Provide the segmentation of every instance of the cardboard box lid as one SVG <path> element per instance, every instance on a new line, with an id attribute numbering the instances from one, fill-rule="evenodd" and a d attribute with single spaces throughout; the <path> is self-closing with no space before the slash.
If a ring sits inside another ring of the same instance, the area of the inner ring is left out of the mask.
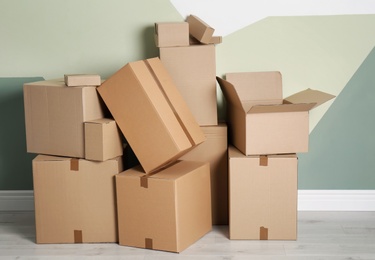
<path id="1" fill-rule="evenodd" d="M 307 89 L 303 91 L 297 93 L 283 100 L 281 104 L 267 104 L 267 100 L 264 105 L 260 105 L 257 101 L 247 99 L 249 92 L 245 91 L 246 86 L 241 84 L 238 89 L 230 82 L 217 77 L 217 79 L 225 97 L 230 104 L 241 109 L 248 114 L 261 113 L 291 112 L 308 111 L 318 106 L 335 97 L 334 95 L 328 94 L 317 90 Z M 240 95 L 244 96 L 241 101 Z"/>
<path id="2" fill-rule="evenodd" d="M 191 16 L 188 16 L 186 21 L 189 23 L 189 31 L 192 36 L 202 43 L 208 44 L 212 42 L 211 41 L 214 31 L 214 29 L 207 24 L 198 17 L 194 15 L 189 15 Z"/>

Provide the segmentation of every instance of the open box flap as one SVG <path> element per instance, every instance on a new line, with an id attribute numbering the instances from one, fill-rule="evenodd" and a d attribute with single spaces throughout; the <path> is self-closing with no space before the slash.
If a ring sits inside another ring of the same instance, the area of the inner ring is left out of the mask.
<path id="1" fill-rule="evenodd" d="M 292 104 L 311 103 L 315 103 L 315 106 L 311 108 L 314 108 L 326 102 L 335 97 L 336 96 L 327 93 L 316 90 L 311 89 L 307 89 L 303 91 L 302 91 L 290 96 L 284 100 L 285 105 L 286 104 Z"/>
<path id="2" fill-rule="evenodd" d="M 290 104 L 270 105 L 259 105 L 253 106 L 249 109 L 247 113 L 249 114 L 260 113 L 269 113 L 290 112 L 297 112 L 308 111 L 317 105 L 315 104 L 317 103 L 304 103 L 300 104 Z"/>
<path id="3" fill-rule="evenodd" d="M 216 77 L 217 80 L 225 98 L 228 103 L 238 108 L 241 108 L 245 110 L 243 111 L 246 111 L 243 107 L 240 99 L 236 90 L 233 85 L 229 82 L 219 77 Z"/>

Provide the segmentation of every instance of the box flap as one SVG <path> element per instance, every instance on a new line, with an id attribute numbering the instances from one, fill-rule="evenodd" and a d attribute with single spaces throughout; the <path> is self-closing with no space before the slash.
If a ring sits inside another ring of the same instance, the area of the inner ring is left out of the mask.
<path id="1" fill-rule="evenodd" d="M 214 31 L 215 30 L 198 17 L 193 15 L 189 15 L 186 20 L 189 24 L 189 33 L 195 38 L 202 43 L 206 44 L 210 44 Z"/>
<path id="2" fill-rule="evenodd" d="M 311 89 L 307 89 L 303 91 L 302 91 L 290 96 L 284 100 L 284 103 L 296 104 L 299 103 L 315 103 L 315 105 L 311 109 L 316 107 L 326 102 L 335 97 L 336 96 L 327 93 L 316 90 Z"/>
<path id="3" fill-rule="evenodd" d="M 257 105 L 253 106 L 249 109 L 247 113 L 249 114 L 260 113 L 268 113 L 289 112 L 297 112 L 308 111 L 313 108 L 316 104 L 316 103 L 304 103 L 300 104 L 291 104 L 271 105 Z"/>
<path id="4" fill-rule="evenodd" d="M 225 97 L 227 102 L 231 104 L 233 106 L 244 109 L 244 111 L 248 111 L 247 110 L 243 108 L 241 101 L 237 92 L 233 85 L 229 82 L 225 80 L 220 78 L 221 77 L 216 77 L 220 87 Z"/>
<path id="5" fill-rule="evenodd" d="M 265 72 L 250 72 L 228 73 L 226 75 L 226 80 L 232 83 L 237 92 L 242 103 L 263 104 L 281 104 L 283 99 L 282 94 L 282 76 L 280 72 L 276 71 L 267 71 Z"/>

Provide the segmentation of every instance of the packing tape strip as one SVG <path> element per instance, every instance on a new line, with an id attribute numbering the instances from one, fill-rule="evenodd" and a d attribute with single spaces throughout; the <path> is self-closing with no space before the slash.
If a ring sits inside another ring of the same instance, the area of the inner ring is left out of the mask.
<path id="1" fill-rule="evenodd" d="M 70 170 L 73 171 L 79 171 L 79 159 L 73 158 L 70 160 Z"/>
<path id="2" fill-rule="evenodd" d="M 150 238 L 145 238 L 145 248 L 148 249 L 153 249 L 153 240 Z"/>
<path id="3" fill-rule="evenodd" d="M 140 180 L 140 185 L 141 187 L 148 188 L 148 175 L 145 175 L 141 177 Z"/>
<path id="4" fill-rule="evenodd" d="M 268 240 L 268 228 L 266 228 L 262 226 L 260 228 L 260 240 Z"/>
<path id="5" fill-rule="evenodd" d="M 82 230 L 74 230 L 74 243 L 83 243 L 83 237 Z"/>
<path id="6" fill-rule="evenodd" d="M 260 166 L 268 166 L 268 159 L 267 155 L 260 155 L 259 160 L 260 160 L 259 163 Z"/>

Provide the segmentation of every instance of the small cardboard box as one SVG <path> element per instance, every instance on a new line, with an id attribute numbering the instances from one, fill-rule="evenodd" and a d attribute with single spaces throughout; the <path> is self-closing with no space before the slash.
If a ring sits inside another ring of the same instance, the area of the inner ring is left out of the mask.
<path id="1" fill-rule="evenodd" d="M 216 62 L 215 45 L 192 45 L 185 47 L 180 47 L 160 48 L 159 52 L 161 61 L 173 79 L 177 87 L 200 126 L 213 125 L 217 125 L 218 123 L 216 85 Z"/>
<path id="2" fill-rule="evenodd" d="M 99 161 L 103 161 L 123 155 L 123 144 L 121 135 L 116 123 L 113 119 L 105 118 L 100 119 L 88 121 L 84 123 L 85 133 L 85 159 Z"/>
<path id="3" fill-rule="evenodd" d="M 203 126 L 201 127 L 206 137 L 206 141 L 183 156 L 182 155 L 181 160 L 200 161 L 210 163 L 211 181 L 211 195 L 212 217 L 212 225 L 228 225 L 228 188 L 227 145 L 227 128 L 226 124 L 222 123 L 217 126 Z"/>
<path id="4" fill-rule="evenodd" d="M 191 15 L 187 17 L 186 21 L 188 22 L 189 26 L 189 31 L 190 35 L 191 35 L 201 43 L 206 44 L 214 44 L 221 43 L 222 38 L 217 36 L 213 36 L 215 30 L 202 20 L 198 17 L 193 15 Z"/>
<path id="5" fill-rule="evenodd" d="M 205 140 L 205 136 L 199 126 L 164 66 L 158 58 L 143 60 L 129 63 L 122 68 L 104 82 L 97 90 L 103 99 L 123 134 L 136 155 L 145 172 L 149 173 L 163 167 L 175 161 L 185 153 Z"/>
<path id="6" fill-rule="evenodd" d="M 77 243 L 118 242 L 116 211 L 115 188 L 115 175 L 122 171 L 122 160 L 120 157 L 102 162 L 96 162 L 73 158 L 39 155 L 32 161 L 33 169 L 33 180 L 35 205 L 36 239 L 36 243 Z"/>
<path id="7" fill-rule="evenodd" d="M 100 75 L 92 74 L 65 74 L 64 77 L 64 79 L 66 86 L 76 87 L 77 86 L 99 86 L 101 83 L 101 79 Z"/>
<path id="8" fill-rule="evenodd" d="M 84 122 L 104 117 L 104 106 L 100 100 L 95 87 L 93 86 L 76 87 L 72 88 L 66 86 L 63 79 L 42 81 L 24 84 L 24 100 L 27 152 L 32 153 L 84 158 L 85 154 L 84 149 Z"/>
<path id="9" fill-rule="evenodd" d="M 267 240 L 296 240 L 297 234 L 297 160 L 296 154 L 273 155 L 263 156 L 246 156 L 231 145 L 228 149 L 229 167 L 229 188 L 230 208 L 229 239 L 236 239 Z"/>
<path id="10" fill-rule="evenodd" d="M 162 22 L 160 23 L 155 23 L 155 42 L 157 47 L 172 47 L 185 46 L 189 46 L 189 24 L 186 22 Z"/>
<path id="11" fill-rule="evenodd" d="M 247 155 L 297 153 L 308 151 L 309 128 L 309 110 L 333 98 L 334 96 L 320 91 L 308 89 L 283 100 L 281 96 L 281 74 L 278 72 L 250 72 L 244 78 L 242 74 L 228 76 L 228 81 L 217 77 L 219 83 L 228 104 L 227 109 L 228 125 L 230 129 L 230 141 L 235 146 L 243 153 Z M 236 82 L 234 85 L 230 82 Z"/>
<path id="12" fill-rule="evenodd" d="M 210 176 L 209 163 L 186 161 L 178 161 L 172 165 L 154 174 L 145 175 L 139 166 L 128 170 L 116 175 L 117 206 L 118 210 L 119 240 L 119 245 L 174 252 L 181 252 L 211 230 L 212 226 L 211 219 Z"/>

